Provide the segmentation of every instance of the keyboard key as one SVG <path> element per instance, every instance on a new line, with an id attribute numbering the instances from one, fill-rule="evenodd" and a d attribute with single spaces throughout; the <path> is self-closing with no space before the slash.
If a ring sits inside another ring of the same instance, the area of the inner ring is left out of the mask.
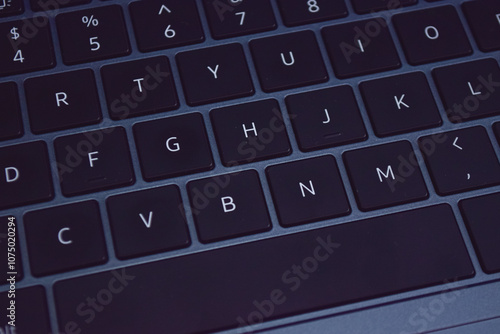
<path id="1" fill-rule="evenodd" d="M 250 43 L 250 47 L 262 88 L 265 92 L 269 92 L 303 86 L 323 82 L 328 80 L 328 75 L 325 68 L 317 42 L 312 31 L 302 31 L 294 33 L 281 35 L 253 40 Z"/>
<path id="2" fill-rule="evenodd" d="M 236 173 L 217 176 L 189 182 L 187 188 L 191 205 L 191 212 L 195 220 L 198 236 L 201 242 L 207 243 L 266 231 L 271 228 L 271 222 L 257 172 L 250 170 Z"/>
<path id="3" fill-rule="evenodd" d="M 460 201 L 460 208 L 465 221 L 483 270 L 487 273 L 491 273 L 500 272 L 500 257 L 497 255 L 500 254 L 500 224 L 497 223 L 500 216 L 500 193 L 495 193 L 489 195 L 473 198 Z"/>
<path id="4" fill-rule="evenodd" d="M 348 14 L 347 8 L 343 0 L 338 1 L 318 0 L 307 1 L 301 0 L 278 0 L 278 6 L 284 22 L 286 26 L 294 26 L 340 18 L 347 16 Z"/>
<path id="5" fill-rule="evenodd" d="M 184 52 L 177 54 L 176 59 L 180 74 L 184 91 L 189 105 L 193 106 L 241 97 L 253 95 L 254 89 L 243 50 L 240 44 L 228 44 L 219 46 Z"/>
<path id="6" fill-rule="evenodd" d="M 100 104 L 93 71 L 89 69 L 77 70 L 79 71 L 68 72 L 47 76 L 27 79 L 25 82 L 25 89 L 30 123 L 32 132 L 37 134 L 98 123 L 102 118 Z"/>
<path id="7" fill-rule="evenodd" d="M 90 3 L 92 0 L 65 0 L 61 1 L 61 0 L 57 1 L 51 0 L 30 0 L 30 4 L 33 11 L 42 11 L 46 12 L 51 10 L 56 11 L 61 8 Z"/>
<path id="8" fill-rule="evenodd" d="M 463 2 L 462 7 L 475 39 L 481 51 L 487 52 L 496 50 L 500 50 L 500 3 L 495 0 L 483 0 L 479 1 L 473 1 Z"/>
<path id="9" fill-rule="evenodd" d="M 449 119 L 454 123 L 458 123 L 475 119 L 487 117 L 500 114 L 500 92 L 498 88 L 500 85 L 500 68 L 496 60 L 488 58 L 476 61 L 464 63 L 438 68 L 433 71 L 433 75 Z"/>
<path id="10" fill-rule="evenodd" d="M 107 255 L 98 204 L 94 201 L 88 201 L 29 212 L 24 215 L 24 222 L 31 270 L 33 275 L 37 277 L 102 264 L 107 261 Z"/>
<path id="11" fill-rule="evenodd" d="M 24 12 L 24 7 L 23 0 L 3 0 L 1 1 L 0 2 L 0 18 L 3 17 L 11 16 L 21 14 Z"/>
<path id="12" fill-rule="evenodd" d="M 343 155 L 353 190 L 357 200 L 359 208 L 364 211 L 373 210 L 426 199 L 429 195 L 419 167 L 418 161 L 410 143 L 406 141 L 400 141 L 346 152 Z"/>
<path id="13" fill-rule="evenodd" d="M 129 8 L 138 45 L 141 52 L 145 52 L 203 42 L 205 39 L 196 4 L 194 0 L 170 0 L 167 2 L 160 0 L 150 0 L 146 1 L 137 1 L 130 3 Z"/>
<path id="14" fill-rule="evenodd" d="M 165 186 L 111 197 L 107 199 L 107 206 L 116 254 L 119 259 L 126 259 L 186 247 L 190 244 L 190 240 L 179 190 L 176 186 Z"/>
<path id="15" fill-rule="evenodd" d="M 346 85 L 287 96 L 285 99 L 290 119 L 292 123 L 299 146 L 302 151 L 309 151 L 351 143 L 366 140 L 367 136 L 366 130 L 361 117 L 360 112 L 351 87 Z"/>
<path id="16" fill-rule="evenodd" d="M 120 127 L 115 127 L 56 138 L 54 142 L 59 180 L 64 196 L 72 196 L 97 191 L 119 187 L 133 184 L 135 180 L 125 130 Z"/>
<path id="17" fill-rule="evenodd" d="M 266 169 L 267 175 L 280 223 L 285 227 L 347 215 L 352 211 L 350 207 L 335 159 L 331 156 L 324 156 L 316 158 L 298 161 L 272 166 Z"/>
<path id="18" fill-rule="evenodd" d="M 416 65 L 469 55 L 472 53 L 472 49 L 454 6 L 443 6 L 395 15 L 393 21 L 407 59 L 410 64 Z"/>
<path id="19" fill-rule="evenodd" d="M 495 133 L 498 141 L 500 144 L 500 122 L 498 122 L 494 124 L 493 127 Z"/>
<path id="20" fill-rule="evenodd" d="M 168 58 L 162 56 L 152 58 L 142 59 L 134 61 L 103 66 L 101 70 L 108 108 L 111 118 L 115 120 L 124 119 L 130 117 L 172 110 L 179 108 L 179 103 Z"/>
<path id="21" fill-rule="evenodd" d="M 500 184 L 500 165 L 488 136 L 484 128 L 478 126 L 469 128 L 432 135 L 423 137 L 419 139 L 419 145 L 423 154 L 437 193 L 442 196 L 471 190 Z"/>
<path id="22" fill-rule="evenodd" d="M 0 54 L 0 77 L 14 74 L 40 70 L 54 67 L 56 63 L 55 60 L 49 23 L 46 17 L 43 25 L 38 19 L 35 24 L 34 19 L 27 19 L 0 23 L 0 50 L 3 50 Z M 36 28 L 37 33 L 33 34 L 32 29 Z"/>
<path id="23" fill-rule="evenodd" d="M 365 14 L 374 12 L 378 11 L 391 10 L 396 10 L 402 7 L 407 6 L 413 5 L 417 4 L 418 0 L 400 0 L 396 1 L 388 0 L 351 0 L 353 6 L 356 13 L 361 14 Z"/>
<path id="24" fill-rule="evenodd" d="M 22 261 L 19 246 L 19 236 L 18 221 L 15 216 L 8 216 L 0 217 L 0 253 L 1 257 L 0 261 L 1 265 L 0 278 L 0 284 L 8 284 L 13 281 L 11 279 L 13 276 L 16 282 L 21 280 L 23 276 Z"/>
<path id="25" fill-rule="evenodd" d="M 446 204 L 297 233 L 144 264 L 56 282 L 54 288 L 57 317 L 60 326 L 79 318 L 86 331 L 93 333 L 124 333 L 131 327 L 124 319 L 141 319 L 141 333 L 156 333 L 159 327 L 166 333 L 206 333 L 231 328 L 250 331 L 260 322 L 351 303 L 472 277 L 474 270 L 451 208 Z M 120 287 L 119 302 L 107 304 L 105 312 L 97 313 L 81 296 L 90 296 L 95 299 L 110 281 L 116 282 L 115 286 Z M 82 319 L 75 308 L 66 306 L 82 304 L 82 310 L 90 315 Z M 94 314 L 96 321 L 83 323 Z M 203 321 L 192 321 L 201 317 Z"/>
<path id="26" fill-rule="evenodd" d="M 250 34 L 265 31 L 276 29 L 277 26 L 271 5 L 268 0 L 238 1 L 234 4 L 226 0 L 226 3 L 216 2 L 212 0 L 204 0 L 205 10 L 212 35 L 216 39 L 220 39 Z"/>
<path id="27" fill-rule="evenodd" d="M 0 105 L 2 108 L 0 115 L 0 140 L 5 140 L 19 137 L 23 135 L 23 128 L 21 116 L 21 110 L 19 102 L 19 96 L 17 86 L 14 82 L 7 82 L 3 83 L 0 83 Z"/>
<path id="28" fill-rule="evenodd" d="M 333 68 L 337 77 L 342 78 L 346 78 L 399 68 L 401 63 L 386 23 L 382 18 L 352 22 L 328 27 L 322 29 L 322 33 Z"/>
<path id="29" fill-rule="evenodd" d="M 214 166 L 211 150 L 202 116 L 198 112 L 184 115 L 145 122 L 134 125 L 134 133 L 143 176 L 146 181 L 151 181 L 165 178 L 211 170 Z"/>
<path id="30" fill-rule="evenodd" d="M 276 100 L 269 99 L 260 101 L 214 109 L 210 113 L 211 118 L 222 162 L 226 166 L 231 166 L 288 155 L 291 153 L 291 150 L 287 134 L 282 115 Z"/>
<path id="31" fill-rule="evenodd" d="M 0 148 L 0 172 L 2 173 L 0 179 L 0 209 L 12 208 L 13 207 L 51 200 L 54 196 L 50 169 L 46 144 L 41 141 L 33 142 L 10 146 Z"/>
<path id="32" fill-rule="evenodd" d="M 12 327 L 7 323 L 12 320 L 6 316 L 0 317 L 0 329 L 4 330 L 3 333 L 8 334 L 43 334 L 52 333 L 49 317 L 45 289 L 41 286 L 35 286 L 27 288 L 16 289 L 15 296 L 15 327 Z M 0 293 L 1 309 L 6 311 L 12 299 L 8 298 L 8 291 Z"/>
<path id="33" fill-rule="evenodd" d="M 376 135 L 382 137 L 413 131 L 440 126 L 442 121 L 437 107 L 425 76 L 421 71 L 412 73 L 395 76 L 363 82 L 360 86 L 364 101 Z"/>
<path id="34" fill-rule="evenodd" d="M 129 54 L 131 52 L 122 10 L 120 5 L 110 5 L 112 6 L 98 7 L 91 9 L 60 14 L 56 16 L 56 21 L 60 44 L 64 63 L 69 65 L 74 64 L 122 56 Z"/>

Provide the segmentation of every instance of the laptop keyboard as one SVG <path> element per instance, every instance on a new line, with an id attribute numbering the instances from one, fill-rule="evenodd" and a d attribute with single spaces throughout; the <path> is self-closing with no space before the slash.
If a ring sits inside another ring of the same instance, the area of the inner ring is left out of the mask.
<path id="1" fill-rule="evenodd" d="M 18 233 L 15 245 L 1 241 L 2 267 L 0 293 L 2 306 L 9 307 L 9 277 L 16 279 L 16 333 L 201 333 L 229 330 L 251 332 L 278 319 L 350 304 L 355 308 L 384 296 L 402 297 L 405 293 L 461 280 L 465 286 L 499 279 L 500 137 L 500 4 L 495 0 L 447 1 L 401 0 L 396 7 L 386 0 L 165 0 L 120 1 L 88 0 L 0 0 L 0 237 Z M 8 317 L 1 317 L 0 333 L 9 333 Z"/>

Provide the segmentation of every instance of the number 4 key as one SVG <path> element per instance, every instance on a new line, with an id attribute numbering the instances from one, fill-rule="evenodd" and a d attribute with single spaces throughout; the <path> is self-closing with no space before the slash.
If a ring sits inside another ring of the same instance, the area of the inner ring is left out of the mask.
<path id="1" fill-rule="evenodd" d="M 0 76 L 4 76 L 14 74 L 40 70 L 53 67 L 55 64 L 54 54 L 48 21 L 33 20 L 27 19 L 25 20 L 13 21 L 0 24 L 0 50 L 3 50 L 0 54 Z M 36 30 L 36 34 L 32 33 Z"/>

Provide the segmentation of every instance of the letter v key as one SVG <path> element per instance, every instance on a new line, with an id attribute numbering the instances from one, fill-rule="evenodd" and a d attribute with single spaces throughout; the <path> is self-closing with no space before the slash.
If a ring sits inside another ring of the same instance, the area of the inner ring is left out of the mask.
<path id="1" fill-rule="evenodd" d="M 153 212 L 151 211 L 150 210 L 149 215 L 147 221 L 142 213 L 139 214 L 139 215 L 141 219 L 148 229 L 149 227 L 150 229 L 152 222 Z"/>

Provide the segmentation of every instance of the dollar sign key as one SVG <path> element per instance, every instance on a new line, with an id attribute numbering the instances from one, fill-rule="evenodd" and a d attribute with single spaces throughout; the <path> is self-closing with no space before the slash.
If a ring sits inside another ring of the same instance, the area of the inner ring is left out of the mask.
<path id="1" fill-rule="evenodd" d="M 14 40 L 17 40 L 20 36 L 20 35 L 18 32 L 17 33 L 18 29 L 17 27 L 13 27 L 10 31 L 10 32 L 12 36 L 11 38 Z"/>

